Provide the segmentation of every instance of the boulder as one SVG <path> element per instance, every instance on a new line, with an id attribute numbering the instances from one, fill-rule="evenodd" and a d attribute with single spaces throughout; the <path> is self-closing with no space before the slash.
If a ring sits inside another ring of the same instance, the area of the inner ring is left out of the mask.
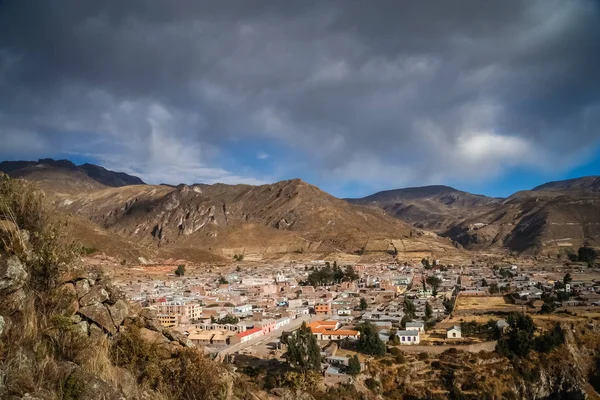
<path id="1" fill-rule="evenodd" d="M 97 303 L 87 306 L 79 308 L 79 313 L 88 319 L 96 323 L 100 327 L 111 334 L 116 334 L 116 328 L 110 314 L 109 310 L 102 303 Z"/>
<path id="2" fill-rule="evenodd" d="M 89 331 L 89 323 L 86 321 L 82 321 L 77 324 L 76 325 L 76 331 L 80 332 L 85 335 L 88 335 Z"/>
<path id="3" fill-rule="evenodd" d="M 25 305 L 27 298 L 24 288 L 21 288 L 9 294 L 0 297 L 0 310 L 3 310 L 6 314 L 11 315 L 18 312 L 22 311 Z"/>
<path id="4" fill-rule="evenodd" d="M 109 305 L 108 308 L 114 324 L 117 328 L 121 325 L 127 316 L 129 311 L 128 307 L 126 302 L 122 300 L 117 300 L 113 305 Z"/>
<path id="5" fill-rule="evenodd" d="M 12 293 L 22 288 L 25 284 L 27 282 L 28 274 L 25 267 L 15 255 L 7 259 L 0 259 L 0 296 Z"/>
<path id="6" fill-rule="evenodd" d="M 98 339 L 106 336 L 104 330 L 94 323 L 90 323 L 89 326 L 89 331 L 90 337 L 94 339 Z"/>
<path id="7" fill-rule="evenodd" d="M 65 311 L 65 314 L 69 316 L 76 314 L 79 308 L 79 304 L 78 299 L 77 292 L 73 283 L 64 283 L 59 289 L 61 294 L 65 300 L 72 299 L 71 303 L 69 305 Z"/>
<path id="8" fill-rule="evenodd" d="M 108 300 L 109 296 L 107 291 L 100 285 L 94 285 L 87 294 L 79 299 L 79 303 L 82 307 L 86 307 L 98 303 L 102 303 Z"/>
<path id="9" fill-rule="evenodd" d="M 75 284 L 76 291 L 78 299 L 79 298 L 81 298 L 87 294 L 90 290 L 90 285 L 87 279 L 79 279 Z"/>
<path id="10" fill-rule="evenodd" d="M 113 304 L 120 300 L 124 300 L 126 297 L 124 293 L 117 287 L 111 282 L 107 282 L 104 286 L 105 289 L 108 293 L 109 297 L 107 301 L 108 303 Z"/>
<path id="11" fill-rule="evenodd" d="M 169 340 L 159 332 L 145 328 L 141 328 L 140 331 L 142 338 L 146 341 L 150 343 L 159 344 L 164 344 L 169 343 Z"/>
<path id="12" fill-rule="evenodd" d="M 77 369 L 70 375 L 68 380 L 73 386 L 78 398 L 88 400 L 125 400 L 124 394 L 117 388 L 113 385 L 102 380 L 93 374 L 85 371 L 81 369 Z"/>
<path id="13" fill-rule="evenodd" d="M 3 316 L 0 315 L 0 336 L 2 335 L 4 331 L 6 326 L 6 322 Z"/>

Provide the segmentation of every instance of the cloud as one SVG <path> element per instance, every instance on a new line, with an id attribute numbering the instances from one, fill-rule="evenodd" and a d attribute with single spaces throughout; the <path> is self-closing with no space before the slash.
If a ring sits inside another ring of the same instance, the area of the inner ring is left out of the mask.
<path id="1" fill-rule="evenodd" d="M 263 182 L 279 176 L 250 176 L 246 171 L 225 169 L 222 154 L 232 139 L 270 140 L 294 150 L 303 162 L 294 172 L 300 176 L 308 171 L 325 185 L 343 182 L 373 183 L 382 187 L 460 180 L 480 181 L 520 166 L 544 170 L 569 169 L 600 137 L 600 6 L 594 0 L 550 0 L 486 2 L 471 0 L 420 2 L 384 0 L 373 3 L 337 0 L 289 2 L 262 0 L 250 3 L 242 0 L 156 2 L 118 1 L 92 2 L 73 0 L 39 2 L 3 1 L 0 14 L 0 136 L 2 156 L 13 150 L 32 157 L 46 150 L 95 153 L 108 167 L 127 168 L 153 181 L 189 181 Z"/>
<path id="2" fill-rule="evenodd" d="M 257 155 L 257 159 L 261 160 L 265 160 L 269 158 L 270 156 L 269 154 L 262 152 Z"/>

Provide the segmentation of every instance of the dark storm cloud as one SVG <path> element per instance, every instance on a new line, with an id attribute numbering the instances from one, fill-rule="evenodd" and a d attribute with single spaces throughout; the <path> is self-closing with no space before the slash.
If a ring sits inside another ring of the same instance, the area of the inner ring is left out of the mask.
<path id="1" fill-rule="evenodd" d="M 442 180 L 454 175 L 477 180 L 513 166 L 527 165 L 539 168 L 567 168 L 599 138 L 600 108 L 600 12 L 596 1 L 407 1 L 239 1 L 44 1 L 6 1 L 0 4 L 0 140 L 12 151 L 33 154 L 57 146 L 66 151 L 93 153 L 111 166 L 145 171 L 151 180 L 193 180 L 256 181 L 219 167 L 219 154 L 230 140 L 273 138 L 299 150 L 325 180 L 385 181 L 389 186 Z M 55 140 L 62 133 L 69 136 L 68 143 Z"/>

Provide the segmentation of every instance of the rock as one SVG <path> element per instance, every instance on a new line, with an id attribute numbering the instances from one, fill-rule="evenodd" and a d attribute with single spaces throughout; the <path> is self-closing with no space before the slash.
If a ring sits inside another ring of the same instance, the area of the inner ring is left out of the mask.
<path id="1" fill-rule="evenodd" d="M 78 323 L 76 327 L 76 330 L 81 332 L 82 334 L 87 335 L 88 335 L 89 331 L 89 323 L 86 321 L 82 321 Z"/>
<path id="2" fill-rule="evenodd" d="M 97 303 L 92 305 L 79 308 L 79 313 L 88 319 L 96 323 L 100 327 L 111 334 L 116 334 L 116 328 L 111 317 L 109 310 L 102 303 Z"/>
<path id="3" fill-rule="evenodd" d="M 27 298 L 24 288 L 22 288 L 4 296 L 0 296 L 0 310 L 4 310 L 5 313 L 9 315 L 22 311 L 25 305 Z"/>
<path id="4" fill-rule="evenodd" d="M 76 369 L 69 377 L 67 381 L 73 385 L 74 391 L 79 399 L 92 400 L 125 400 L 124 394 L 114 386 L 109 383 L 104 381 L 92 374 L 81 369 Z"/>
<path id="5" fill-rule="evenodd" d="M 169 343 L 169 340 L 159 332 L 145 328 L 141 328 L 140 333 L 143 339 L 148 342 L 150 343 L 161 344 Z"/>
<path id="6" fill-rule="evenodd" d="M 96 339 L 100 338 L 105 336 L 104 330 L 94 323 L 90 323 L 89 326 L 89 333 L 91 338 Z"/>
<path id="7" fill-rule="evenodd" d="M 109 305 L 108 308 L 114 324 L 118 328 L 123 322 L 127 316 L 129 311 L 127 304 L 122 300 L 117 300 L 113 305 Z"/>
<path id="8" fill-rule="evenodd" d="M 76 282 L 75 285 L 77 296 L 79 299 L 86 295 L 90 290 L 90 285 L 87 279 L 81 279 Z"/>
<path id="9" fill-rule="evenodd" d="M 120 300 L 124 300 L 126 297 L 124 293 L 111 282 L 109 282 L 104 285 L 105 290 L 107 291 L 109 296 L 108 303 L 113 304 Z"/>
<path id="10" fill-rule="evenodd" d="M 3 316 L 0 315 L 0 336 L 2 335 L 5 329 L 6 323 L 6 322 Z"/>
<path id="11" fill-rule="evenodd" d="M 14 292 L 22 288 L 25 284 L 27 282 L 28 274 L 24 266 L 16 256 L 13 256 L 5 260 L 4 258 L 0 260 L 0 295 L 6 295 Z"/>
<path id="12" fill-rule="evenodd" d="M 69 316 L 76 314 L 79 308 L 79 303 L 77 299 L 78 298 L 76 289 L 74 284 L 70 283 L 65 283 L 59 288 L 61 295 L 66 299 L 72 299 L 70 304 L 65 311 L 65 314 Z"/>
<path id="13" fill-rule="evenodd" d="M 94 285 L 87 294 L 79 299 L 79 303 L 82 307 L 86 307 L 98 303 L 102 303 L 108 300 L 109 296 L 107 291 L 103 287 L 99 285 Z"/>

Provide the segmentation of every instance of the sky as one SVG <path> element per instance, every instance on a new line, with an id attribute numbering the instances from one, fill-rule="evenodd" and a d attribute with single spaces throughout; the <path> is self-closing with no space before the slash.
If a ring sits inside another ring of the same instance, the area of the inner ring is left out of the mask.
<path id="1" fill-rule="evenodd" d="M 600 2 L 596 0 L 455 0 L 451 1 L 357 0 L 177 0 L 66 0 L 60 1 L 0 0 L 0 160 L 67 158 L 77 162 L 89 162 L 136 175 L 150 183 L 267 183 L 299 177 L 339 197 L 360 197 L 379 190 L 443 183 L 475 193 L 501 197 L 549 181 L 600 173 Z"/>

